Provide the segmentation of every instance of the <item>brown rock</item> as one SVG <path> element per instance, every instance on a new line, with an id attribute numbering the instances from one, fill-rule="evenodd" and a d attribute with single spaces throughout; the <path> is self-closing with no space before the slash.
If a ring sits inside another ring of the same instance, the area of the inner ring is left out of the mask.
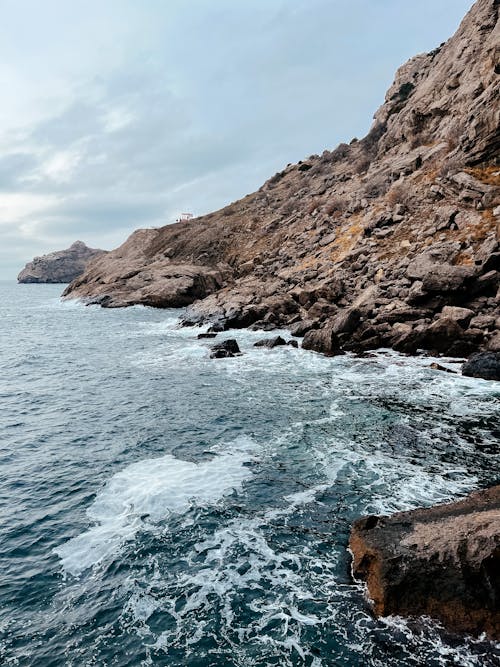
<path id="1" fill-rule="evenodd" d="M 463 327 L 467 327 L 474 316 L 474 312 L 470 309 L 458 307 L 450 306 L 445 306 L 441 312 L 441 318 L 453 320 L 458 324 Z"/>
<path id="2" fill-rule="evenodd" d="M 396 614 L 406 616 L 427 615 L 439 620 L 452 630 L 477 635 L 485 633 L 491 638 L 500 640 L 500 485 L 484 491 L 477 492 L 456 503 L 400 513 L 387 517 L 369 517 L 358 520 L 353 526 L 349 545 L 353 555 L 353 576 L 366 581 L 375 614 L 381 616 Z"/>
<path id="3" fill-rule="evenodd" d="M 323 353 L 328 356 L 334 356 L 342 353 L 340 347 L 337 335 L 332 331 L 331 326 L 326 326 L 318 330 L 312 330 L 306 333 L 303 340 L 302 347 L 304 349 Z"/>

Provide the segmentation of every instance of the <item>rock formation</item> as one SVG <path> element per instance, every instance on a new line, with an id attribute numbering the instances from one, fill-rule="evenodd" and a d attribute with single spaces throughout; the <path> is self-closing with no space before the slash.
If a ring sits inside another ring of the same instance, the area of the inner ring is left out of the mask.
<path id="1" fill-rule="evenodd" d="M 462 374 L 466 376 L 480 378 L 488 380 L 496 380 L 500 381 L 500 351 L 497 352 L 490 351 L 486 352 L 480 352 L 472 355 L 462 367 Z"/>
<path id="2" fill-rule="evenodd" d="M 138 230 L 121 247 L 96 261 L 64 293 L 114 308 L 139 303 L 160 307 L 189 305 L 185 323 L 214 323 L 220 328 L 256 326 L 266 330 L 287 325 L 298 335 L 306 334 L 305 347 L 335 355 L 343 350 L 361 351 L 386 346 L 411 354 L 422 348 L 445 354 L 464 355 L 499 345 L 500 315 L 500 198 L 499 133 L 500 55 L 499 0 L 477 0 L 454 36 L 432 52 L 415 57 L 400 68 L 367 136 L 284 168 L 257 191 L 215 213 L 163 228 Z"/>
<path id="3" fill-rule="evenodd" d="M 476 492 L 460 502 L 381 517 L 372 516 L 356 521 L 351 532 L 350 546 L 353 556 L 353 574 L 355 578 L 365 580 L 375 614 L 382 616 L 391 615 L 427 615 L 439 620 L 452 630 L 479 635 L 483 633 L 496 640 L 500 639 L 500 485 L 487 490 Z"/>
<path id="4" fill-rule="evenodd" d="M 46 255 L 34 258 L 33 261 L 29 262 L 19 274 L 17 280 L 21 283 L 69 283 L 82 274 L 83 274 L 91 260 L 103 255 L 106 251 L 90 248 L 80 241 L 76 241 L 68 249 L 60 251 L 53 252 Z"/>

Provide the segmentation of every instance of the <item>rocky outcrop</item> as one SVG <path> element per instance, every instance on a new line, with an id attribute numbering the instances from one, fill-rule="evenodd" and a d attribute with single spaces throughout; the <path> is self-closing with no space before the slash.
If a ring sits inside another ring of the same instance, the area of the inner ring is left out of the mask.
<path id="1" fill-rule="evenodd" d="M 500 640 L 500 485 L 490 489 L 474 493 L 462 501 L 446 505 L 400 513 L 387 517 L 370 516 L 355 522 L 351 533 L 350 546 L 353 556 L 352 572 L 355 578 L 366 582 L 368 595 L 378 616 L 397 615 L 410 616 L 427 615 L 440 621 L 451 630 L 479 635 L 485 633 L 491 638 Z"/>
<path id="2" fill-rule="evenodd" d="M 485 352 L 473 354 L 462 367 L 462 374 L 466 376 L 485 379 L 488 380 L 495 380 L 500 381 L 500 352 Z"/>
<path id="3" fill-rule="evenodd" d="M 304 347 L 334 353 L 340 350 L 367 350 L 383 346 L 410 353 L 423 349 L 438 353 L 467 355 L 476 350 L 500 348 L 500 143 L 498 98 L 500 77 L 499 0 L 478 0 L 451 39 L 430 53 L 417 56 L 400 68 L 368 136 L 291 165 L 272 177 L 257 191 L 215 213 L 159 229 L 138 230 L 124 245 L 90 266 L 86 273 L 70 285 L 64 295 L 98 302 L 109 307 L 141 303 L 158 307 L 188 305 L 185 324 L 209 323 L 219 329 L 250 326 L 267 330 L 284 326 L 304 337 Z"/>
<path id="4" fill-rule="evenodd" d="M 214 345 L 211 349 L 210 358 L 216 359 L 221 358 L 229 358 L 237 356 L 241 354 L 241 352 L 237 342 L 235 339 L 228 339 Z"/>
<path id="5" fill-rule="evenodd" d="M 68 249 L 60 251 L 53 252 L 44 256 L 36 257 L 30 262 L 25 267 L 19 274 L 17 279 L 19 283 L 69 283 L 84 273 L 91 260 L 104 255 L 107 251 L 90 248 L 80 241 L 76 241 Z"/>

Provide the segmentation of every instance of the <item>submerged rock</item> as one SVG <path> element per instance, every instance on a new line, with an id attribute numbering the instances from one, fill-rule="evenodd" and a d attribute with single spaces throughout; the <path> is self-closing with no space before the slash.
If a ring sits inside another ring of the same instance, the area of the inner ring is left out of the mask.
<path id="1" fill-rule="evenodd" d="M 459 502 L 395 514 L 387 517 L 369 516 L 354 522 L 349 545 L 353 555 L 353 576 L 366 582 L 369 596 L 373 603 L 373 610 L 377 616 L 397 615 L 410 616 L 427 615 L 440 621 L 451 630 L 479 635 L 485 633 L 492 639 L 500 639 L 500 485 L 490 489 L 474 493 Z"/>
<path id="2" fill-rule="evenodd" d="M 241 354 L 240 349 L 236 340 L 234 339 L 228 339 L 212 346 L 211 351 L 210 358 L 228 358 L 236 356 Z"/>
<path id="3" fill-rule="evenodd" d="M 485 379 L 488 380 L 495 380 L 500 381 L 500 352 L 488 351 L 490 352 L 482 352 L 474 354 L 466 361 L 462 367 L 462 374 L 466 376 Z"/>
<path id="4" fill-rule="evenodd" d="M 35 257 L 33 261 L 29 262 L 19 274 L 17 279 L 19 283 L 69 283 L 85 272 L 91 260 L 97 257 L 107 254 L 104 250 L 90 248 L 84 243 L 80 241 L 76 241 L 67 249 L 50 253 L 39 257 Z"/>
<path id="5" fill-rule="evenodd" d="M 284 346 L 288 343 L 280 336 L 268 339 L 262 339 L 254 343 L 254 347 L 265 347 L 271 349 L 280 346 Z"/>

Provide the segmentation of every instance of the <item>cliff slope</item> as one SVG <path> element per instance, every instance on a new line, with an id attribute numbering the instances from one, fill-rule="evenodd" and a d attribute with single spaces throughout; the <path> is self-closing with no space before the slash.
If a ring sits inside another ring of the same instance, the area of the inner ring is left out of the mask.
<path id="1" fill-rule="evenodd" d="M 189 305 L 186 322 L 216 322 L 223 326 L 291 326 L 298 335 L 306 334 L 304 346 L 332 354 L 343 348 L 361 350 L 384 346 L 410 352 L 423 348 L 445 353 L 466 354 L 478 348 L 500 349 L 499 287 L 500 283 L 500 152 L 500 30 L 498 21 L 500 0 L 478 0 L 450 40 L 428 54 L 417 56 L 400 68 L 367 136 L 287 167 L 268 180 L 258 191 L 214 213 L 187 222 L 135 232 L 120 248 L 97 260 L 65 290 L 65 295 L 116 307 L 140 303 L 160 307 Z"/>
<path id="2" fill-rule="evenodd" d="M 19 274 L 17 280 L 21 283 L 69 283 L 82 274 L 83 274 L 89 262 L 95 258 L 103 255 L 106 251 L 90 248 L 80 241 L 76 241 L 67 249 L 50 253 L 46 255 L 34 258 L 31 262 L 27 263 L 23 270 Z"/>

